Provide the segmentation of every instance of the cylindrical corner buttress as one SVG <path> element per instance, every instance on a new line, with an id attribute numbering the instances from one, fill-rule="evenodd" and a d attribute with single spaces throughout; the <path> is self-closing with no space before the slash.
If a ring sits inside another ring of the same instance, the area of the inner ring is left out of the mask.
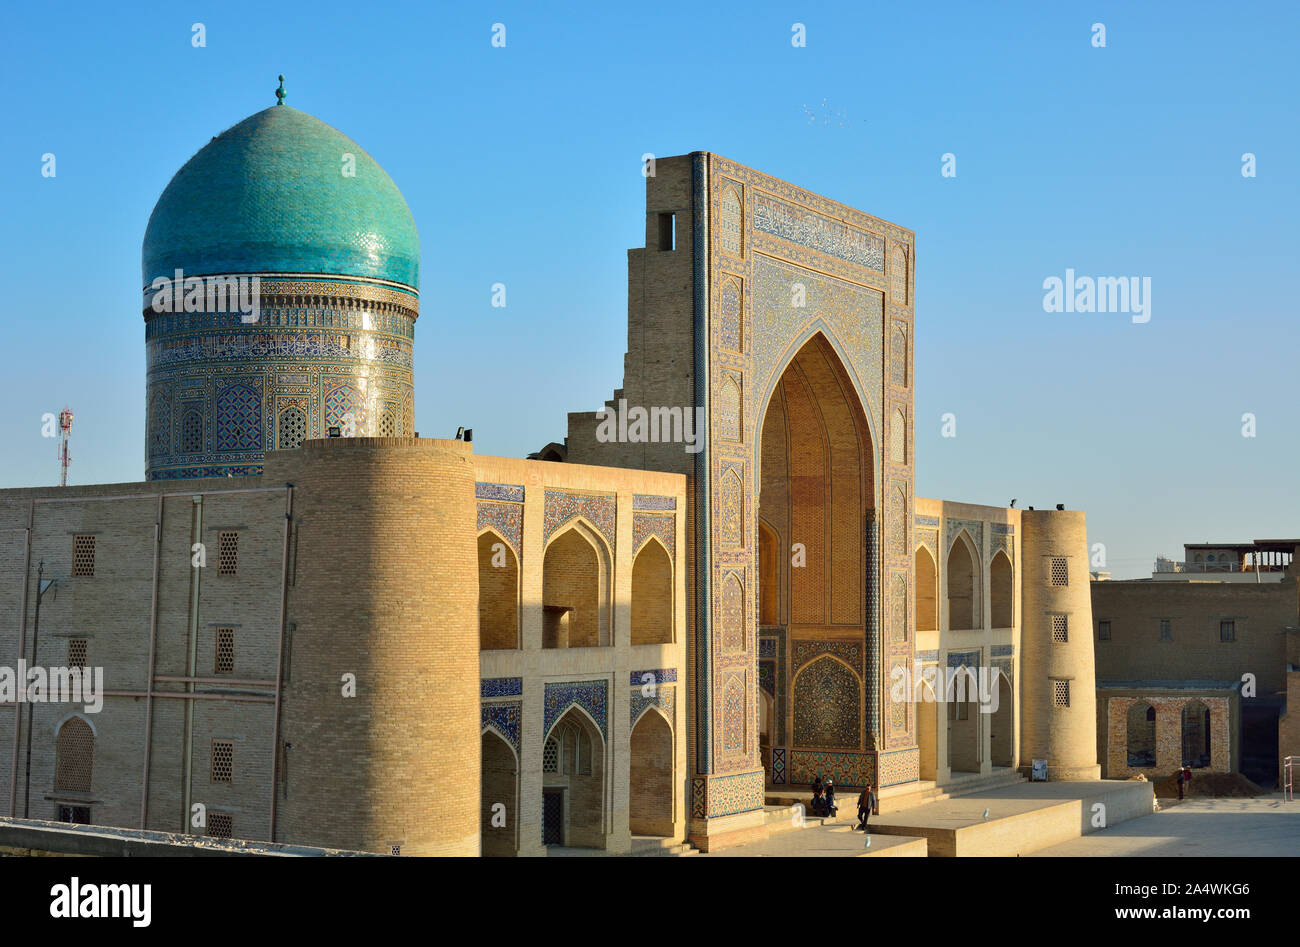
<path id="1" fill-rule="evenodd" d="M 470 446 L 461 442 L 403 438 L 344 438 L 313 442 L 268 458 L 268 473 L 295 483 L 295 534 L 281 736 L 284 746 L 280 786 L 278 838 L 351 849 L 419 855 L 479 855 L 480 786 L 478 604 L 473 460 Z"/>
<path id="2" fill-rule="evenodd" d="M 1022 513 L 1023 617 L 1021 644 L 1022 703 L 1021 762 L 1026 769 L 1034 759 L 1046 759 L 1050 779 L 1095 779 L 1101 776 L 1096 757 L 1095 673 L 1086 520 L 1081 511 L 1026 511 Z"/>

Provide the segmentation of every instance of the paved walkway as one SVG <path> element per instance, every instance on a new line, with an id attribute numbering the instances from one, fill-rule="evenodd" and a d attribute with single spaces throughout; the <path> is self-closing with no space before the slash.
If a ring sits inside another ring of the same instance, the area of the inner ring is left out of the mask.
<path id="1" fill-rule="evenodd" d="M 783 832 L 763 841 L 727 848 L 717 852 L 705 854 L 701 857 L 858 857 L 916 841 L 905 837 L 871 834 L 869 850 L 863 833 L 852 828 L 856 821 L 855 817 Z"/>
<path id="2" fill-rule="evenodd" d="M 1162 811 L 1121 823 L 1113 827 L 1034 852 L 1027 857 L 1112 857 L 1135 856 L 1175 857 L 1218 856 L 1300 856 L 1300 800 L 1287 803 L 1280 792 L 1251 799 L 1189 799 L 1182 802 L 1161 800 Z"/>

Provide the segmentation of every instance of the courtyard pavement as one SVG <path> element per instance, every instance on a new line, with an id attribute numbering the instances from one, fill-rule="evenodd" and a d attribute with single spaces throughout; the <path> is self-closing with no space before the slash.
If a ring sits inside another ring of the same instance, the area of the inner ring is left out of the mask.
<path id="1" fill-rule="evenodd" d="M 1113 827 L 1031 853 L 1028 857 L 1113 857 L 1136 856 L 1176 857 L 1217 856 L 1300 856 L 1300 800 L 1286 802 L 1280 792 L 1248 799 L 1232 798 L 1195 798 L 1182 801 L 1160 800 L 1161 811 L 1127 821 Z"/>

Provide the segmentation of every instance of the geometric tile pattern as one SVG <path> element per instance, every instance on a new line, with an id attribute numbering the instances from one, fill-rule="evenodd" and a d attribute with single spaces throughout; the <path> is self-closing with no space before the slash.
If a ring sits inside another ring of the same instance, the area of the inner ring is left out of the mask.
<path id="1" fill-rule="evenodd" d="M 611 496 L 582 495 L 553 490 L 546 490 L 544 504 L 543 544 L 547 542 L 554 532 L 575 517 L 582 516 L 604 535 L 612 549 L 614 543 L 615 521 L 616 513 L 615 498 Z"/>
<path id="2" fill-rule="evenodd" d="M 481 704 L 481 730 L 491 726 L 505 737 L 515 751 L 517 756 L 520 752 L 520 724 L 522 713 L 522 704 L 518 701 Z"/>
<path id="3" fill-rule="evenodd" d="M 786 749 L 783 747 L 774 747 L 771 751 L 771 780 L 774 785 L 782 785 L 786 784 Z"/>
<path id="4" fill-rule="evenodd" d="M 640 670 L 632 671 L 630 675 L 630 686 L 639 687 L 652 682 L 644 680 L 648 674 L 651 678 L 653 683 L 658 684 L 677 681 L 677 668 L 668 668 L 666 669 Z"/>
<path id="5" fill-rule="evenodd" d="M 480 684 L 481 698 L 486 699 L 522 695 L 522 678 L 512 677 L 505 678 L 488 678 L 482 679 Z"/>
<path id="6" fill-rule="evenodd" d="M 640 688 L 633 691 L 630 702 L 630 726 L 634 728 L 641 715 L 651 706 L 658 707 L 667 719 L 671 728 L 675 725 L 675 688 L 671 686 L 656 687 L 651 696 L 646 696 Z"/>
<path id="7" fill-rule="evenodd" d="M 597 724 L 602 736 L 607 736 L 607 682 L 603 680 L 545 684 L 544 703 L 543 735 L 549 734 L 556 721 L 572 706 L 577 705 L 587 712 Z"/>
<path id="8" fill-rule="evenodd" d="M 521 552 L 523 507 L 519 504 L 484 501 L 478 501 L 476 531 L 481 531 L 486 528 L 490 528 L 511 544 L 517 556 Z"/>
<path id="9" fill-rule="evenodd" d="M 855 641 L 823 641 L 795 640 L 792 665 L 796 671 L 809 661 L 823 654 L 833 654 L 841 658 L 860 674 L 863 670 L 863 645 Z"/>
<path id="10" fill-rule="evenodd" d="M 675 497 L 663 497 L 659 496 L 634 494 L 633 499 L 633 511 L 659 511 L 676 510 L 677 504 Z"/>
<path id="11" fill-rule="evenodd" d="M 879 787 L 886 787 L 916 780 L 919 769 L 919 749 L 912 748 L 880 755 L 879 764 Z"/>
<path id="12" fill-rule="evenodd" d="M 652 535 L 657 537 L 665 546 L 670 558 L 675 556 L 676 515 L 657 515 L 633 513 L 633 553 L 639 551 L 644 541 Z"/>
<path id="13" fill-rule="evenodd" d="M 255 451 L 261 446 L 262 426 L 260 379 L 247 384 L 232 384 L 225 387 L 218 397 L 216 435 L 218 451 Z"/>
<path id="14" fill-rule="evenodd" d="M 796 674 L 794 685 L 794 745 L 799 746 L 849 748 L 861 746 L 859 737 L 861 688 L 860 678 L 842 663 L 829 656 L 822 656 Z"/>
<path id="15" fill-rule="evenodd" d="M 712 819 L 763 808 L 764 773 L 760 770 L 754 772 L 712 777 L 708 779 L 708 816 Z"/>
<path id="16" fill-rule="evenodd" d="M 789 752 L 789 779 L 792 785 L 807 785 L 818 775 L 825 781 L 829 775 L 838 786 L 860 787 L 873 780 L 875 765 L 875 753 L 823 751 L 809 751 L 794 749 Z"/>

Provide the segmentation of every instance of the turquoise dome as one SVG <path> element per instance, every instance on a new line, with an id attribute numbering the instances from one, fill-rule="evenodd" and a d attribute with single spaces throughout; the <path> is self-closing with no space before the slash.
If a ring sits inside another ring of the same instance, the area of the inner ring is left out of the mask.
<path id="1" fill-rule="evenodd" d="M 418 288 L 419 244 L 414 218 L 393 180 L 360 146 L 335 129 L 302 111 L 279 103 L 253 115 L 214 138 L 176 173 L 156 204 L 148 224 L 142 250 L 143 280 L 147 288 L 157 276 L 172 278 L 176 269 L 195 276 L 229 273 L 285 272 L 348 275 L 384 279 Z M 355 176 L 344 176 L 344 154 L 355 155 Z"/>

